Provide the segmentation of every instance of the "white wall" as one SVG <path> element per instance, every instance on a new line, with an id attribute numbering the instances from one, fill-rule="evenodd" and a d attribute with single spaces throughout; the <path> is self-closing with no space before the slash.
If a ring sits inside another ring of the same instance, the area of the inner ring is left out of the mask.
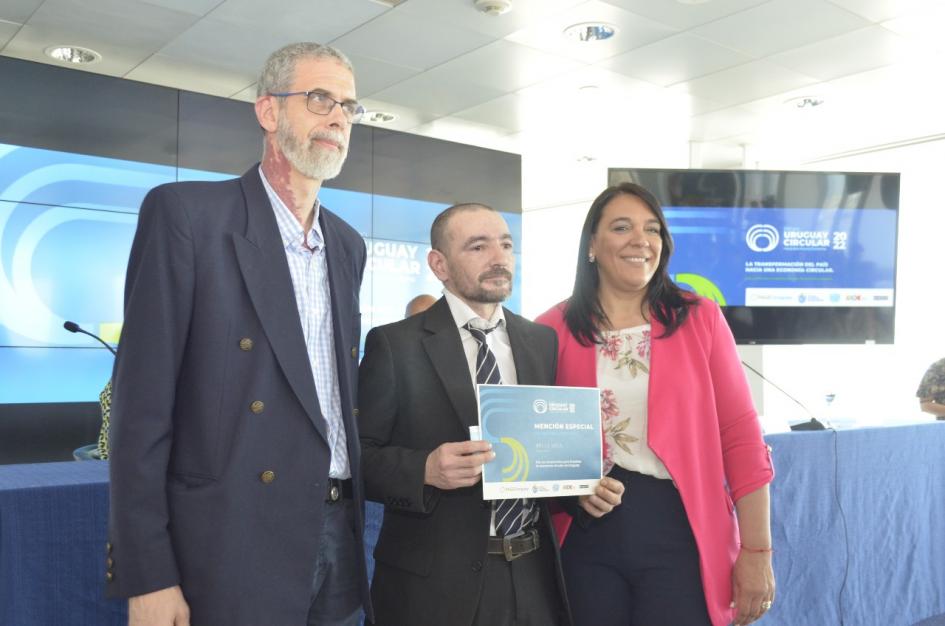
<path id="1" fill-rule="evenodd" d="M 837 393 L 832 410 L 841 418 L 856 417 L 864 425 L 932 419 L 919 411 L 915 392 L 922 375 L 930 363 L 945 356 L 945 255 L 942 244 L 945 237 L 945 192 L 944 188 L 945 141 L 938 140 L 898 148 L 882 149 L 847 158 L 817 162 L 804 168 L 847 171 L 897 171 L 902 173 L 897 262 L 895 343 L 890 346 L 831 346 L 765 347 L 764 352 L 764 372 L 773 379 L 788 381 L 792 389 L 815 406 L 824 407 L 824 393 Z M 765 397 L 765 412 L 785 413 L 793 409 L 770 391 Z"/>
<path id="2" fill-rule="evenodd" d="M 898 255 L 896 341 L 890 346 L 769 346 L 742 351 L 742 356 L 820 417 L 825 416 L 843 426 L 854 420 L 858 426 L 932 419 L 919 411 L 914 391 L 928 364 L 945 355 L 945 253 L 941 252 L 945 230 L 945 139 L 811 164 L 760 162 L 759 168 L 849 171 L 889 171 L 902 173 Z M 522 312 L 532 318 L 569 295 L 573 282 L 579 232 L 591 200 L 606 186 L 606 167 L 688 167 L 690 160 L 690 146 L 680 141 L 635 152 L 628 148 L 628 159 L 617 162 L 559 160 L 540 150 L 523 152 L 523 277 Z M 762 385 L 752 373 L 748 374 L 760 412 L 773 421 L 807 419 L 803 410 L 770 386 Z M 837 395 L 828 410 L 825 394 Z"/>

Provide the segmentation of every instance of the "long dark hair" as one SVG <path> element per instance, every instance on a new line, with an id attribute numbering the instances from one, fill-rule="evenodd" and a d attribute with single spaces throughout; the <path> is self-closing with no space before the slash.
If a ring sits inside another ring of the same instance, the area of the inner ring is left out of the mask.
<path id="1" fill-rule="evenodd" d="M 697 302 L 693 295 L 681 289 L 670 279 L 667 268 L 673 249 L 673 242 L 661 207 L 655 196 L 642 186 L 626 182 L 606 188 L 593 202 L 586 217 L 581 233 L 574 287 L 565 312 L 565 320 L 572 334 L 585 346 L 601 342 L 600 326 L 609 322 L 601 305 L 598 292 L 600 280 L 596 265 L 588 260 L 591 240 L 598 227 L 604 210 L 608 203 L 619 195 L 623 194 L 637 197 L 647 205 L 659 221 L 662 250 L 657 268 L 647 287 L 644 299 L 644 305 L 666 329 L 663 337 L 670 336 L 683 324 L 689 314 L 689 307 Z"/>

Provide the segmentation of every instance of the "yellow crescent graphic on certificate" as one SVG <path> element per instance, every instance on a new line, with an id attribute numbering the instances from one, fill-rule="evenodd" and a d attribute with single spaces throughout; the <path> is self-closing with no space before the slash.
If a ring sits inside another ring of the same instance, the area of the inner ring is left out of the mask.
<path id="1" fill-rule="evenodd" d="M 518 440 L 507 437 L 501 437 L 500 442 L 508 446 L 512 451 L 512 460 L 510 464 L 502 468 L 503 482 L 522 481 L 527 480 L 529 469 L 528 454 L 525 448 Z"/>

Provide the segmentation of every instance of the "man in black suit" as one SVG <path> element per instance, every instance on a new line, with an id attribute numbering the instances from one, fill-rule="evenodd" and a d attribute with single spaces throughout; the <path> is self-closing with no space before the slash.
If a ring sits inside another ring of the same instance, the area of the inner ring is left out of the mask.
<path id="1" fill-rule="evenodd" d="M 483 502 L 480 485 L 481 466 L 496 457 L 486 442 L 469 440 L 469 427 L 478 424 L 474 382 L 544 385 L 554 384 L 558 341 L 549 328 L 532 323 L 499 306 L 510 294 L 514 264 L 512 237 L 500 214 L 484 205 L 464 204 L 451 207 L 437 217 L 432 227 L 429 266 L 445 287 L 444 296 L 428 310 L 396 323 L 374 328 L 368 336 L 360 372 L 359 417 L 367 498 L 384 503 L 384 520 L 376 548 L 372 596 L 378 625 L 409 626 L 520 625 L 552 626 L 570 623 L 556 539 L 544 500 Z M 600 517 L 620 501 L 620 483 L 605 478 L 597 494 L 581 500 L 586 512 Z"/>
<path id="2" fill-rule="evenodd" d="M 130 626 L 239 625 L 251 626 L 356 625 L 363 602 L 371 614 L 362 544 L 363 514 L 355 404 L 360 315 L 358 296 L 367 253 L 357 232 L 317 202 L 322 181 L 336 176 L 346 156 L 351 126 L 364 111 L 357 102 L 351 63 L 337 50 L 316 44 L 292 44 L 271 55 L 261 76 L 255 113 L 264 134 L 263 161 L 236 180 L 167 184 L 153 189 L 143 201 L 127 273 L 124 326 L 114 374 L 111 438 L 111 517 L 106 576 L 109 596 L 128 597 Z"/>

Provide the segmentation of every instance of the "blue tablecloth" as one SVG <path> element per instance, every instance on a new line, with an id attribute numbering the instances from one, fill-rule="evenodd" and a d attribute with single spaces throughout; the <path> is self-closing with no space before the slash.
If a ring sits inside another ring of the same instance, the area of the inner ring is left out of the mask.
<path id="1" fill-rule="evenodd" d="M 123 625 L 127 623 L 125 603 L 104 598 L 105 551 L 108 509 L 108 467 L 104 461 L 75 462 L 0 466 L 0 624 L 14 626 L 98 626 Z"/>
<path id="2" fill-rule="evenodd" d="M 777 476 L 772 488 L 772 528 L 775 550 L 774 561 L 778 588 L 776 605 L 760 624 L 764 626 L 821 626 L 839 624 L 862 626 L 909 626 L 930 617 L 945 615 L 945 423 L 858 430 L 785 433 L 766 437 L 773 450 Z M 105 600 L 103 591 L 107 512 L 107 463 L 89 461 L 79 462 L 0 466 L 0 624 L 22 626 L 108 626 L 126 623 L 124 602 Z M 367 552 L 373 548 L 380 520 L 380 506 L 368 503 Z"/>
<path id="3" fill-rule="evenodd" d="M 843 624 L 861 626 L 909 626 L 930 617 L 945 614 L 945 422 L 888 428 L 785 433 L 765 437 L 772 449 L 777 474 L 772 487 L 772 525 L 777 596 L 775 606 L 763 621 L 764 626 L 794 626 Z"/>

